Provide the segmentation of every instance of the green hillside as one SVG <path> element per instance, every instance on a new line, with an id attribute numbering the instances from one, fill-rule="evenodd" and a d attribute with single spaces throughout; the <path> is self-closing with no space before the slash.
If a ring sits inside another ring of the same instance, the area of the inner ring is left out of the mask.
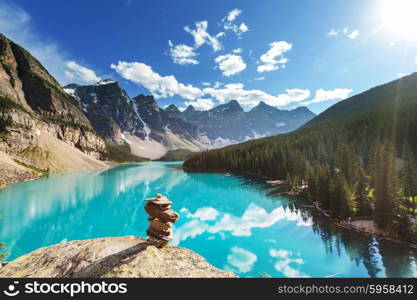
<path id="1" fill-rule="evenodd" d="M 417 153 L 417 72 L 406 77 L 369 90 L 334 105 L 299 129 L 291 133 L 247 142 L 195 155 L 184 163 L 184 169 L 190 171 L 204 171 L 227 172 L 250 174 L 276 179 L 286 179 L 291 189 L 302 192 L 304 196 L 313 201 L 318 201 L 322 207 L 330 212 L 333 217 L 341 218 L 356 217 L 372 217 L 381 227 L 398 234 L 403 238 L 417 240 L 415 227 L 411 223 L 416 211 L 417 189 L 417 174 L 415 164 Z"/>
<path id="2" fill-rule="evenodd" d="M 114 143 L 108 142 L 106 142 L 106 148 L 108 153 L 106 159 L 117 162 L 121 163 L 128 162 L 142 162 L 150 160 L 148 159 L 137 156 L 131 153 L 131 150 L 129 144 L 125 143 L 123 145 L 119 145 Z"/>
<path id="3" fill-rule="evenodd" d="M 164 156 L 157 160 L 162 161 L 183 161 L 190 157 L 195 152 L 185 149 L 177 149 L 175 150 L 171 150 L 167 152 Z"/>

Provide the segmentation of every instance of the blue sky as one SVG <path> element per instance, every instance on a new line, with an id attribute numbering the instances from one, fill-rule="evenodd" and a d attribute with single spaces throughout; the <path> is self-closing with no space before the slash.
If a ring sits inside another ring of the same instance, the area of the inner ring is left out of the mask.
<path id="1" fill-rule="evenodd" d="M 0 0 L 0 32 L 31 51 L 63 85 L 72 82 L 89 85 L 103 78 L 117 79 L 132 97 L 140 93 L 154 94 L 161 107 L 173 103 L 182 108 L 189 104 L 203 110 L 235 98 L 248 110 L 262 100 L 280 108 L 293 108 L 305 104 L 317 114 L 342 99 L 417 70 L 417 23 L 409 12 L 416 7 L 411 0 L 357 0 L 219 1 L 200 1 L 78 0 L 67 1 L 53 0 L 34 1 L 28 0 Z"/>

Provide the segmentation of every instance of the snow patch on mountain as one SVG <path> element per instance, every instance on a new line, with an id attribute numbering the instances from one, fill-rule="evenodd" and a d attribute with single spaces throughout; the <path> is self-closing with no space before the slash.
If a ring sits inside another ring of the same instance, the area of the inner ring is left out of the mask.
<path id="1" fill-rule="evenodd" d="M 102 80 L 98 82 L 95 84 L 96 86 L 101 85 L 105 85 L 115 83 L 117 82 L 112 80 L 106 79 L 104 80 Z"/>
<path id="2" fill-rule="evenodd" d="M 146 122 L 144 122 L 140 115 L 138 111 L 137 103 L 134 101 L 132 101 L 132 106 L 135 113 L 140 121 L 143 125 L 144 130 L 145 134 L 145 139 L 148 140 L 150 139 L 151 128 L 149 126 Z"/>
<path id="3" fill-rule="evenodd" d="M 126 135 L 123 133 L 121 133 L 121 137 L 127 144 L 131 145 L 133 143 L 131 141 L 127 139 Z"/>
<path id="4" fill-rule="evenodd" d="M 64 88 L 64 91 L 71 96 L 75 97 L 76 96 L 76 92 L 75 89 L 69 88 Z"/>

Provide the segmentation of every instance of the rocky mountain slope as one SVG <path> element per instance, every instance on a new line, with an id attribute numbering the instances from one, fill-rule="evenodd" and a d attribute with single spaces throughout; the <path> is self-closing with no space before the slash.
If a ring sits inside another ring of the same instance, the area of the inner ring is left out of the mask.
<path id="1" fill-rule="evenodd" d="M 296 129 L 313 118 L 315 114 L 305 107 L 300 107 L 293 110 L 281 110 L 262 102 L 246 113 L 235 99 L 227 103 L 217 106 L 207 111 L 196 111 L 193 106 L 188 106 L 186 110 L 182 112 L 174 105 L 168 106 L 165 110 L 170 117 L 183 120 L 193 124 L 197 126 L 205 138 L 206 143 L 216 146 L 222 146 L 252 139 L 284 133 Z"/>
<path id="2" fill-rule="evenodd" d="M 104 166 L 105 165 L 97 160 L 106 154 L 105 142 L 95 132 L 90 122 L 73 99 L 66 94 L 59 84 L 37 60 L 27 51 L 0 34 L 0 151 L 10 156 L 21 165 L 32 170 L 67 170 L 77 168 Z M 69 156 L 64 161 L 62 150 Z M 72 157 L 74 161 L 70 161 Z"/>
<path id="3" fill-rule="evenodd" d="M 64 90 L 76 100 L 97 132 L 108 141 L 114 143 L 121 145 L 127 143 L 134 154 L 145 157 L 154 159 L 163 156 L 168 150 L 183 149 L 187 149 L 193 151 L 199 151 L 202 146 L 198 129 L 195 125 L 180 119 L 176 119 L 170 118 L 166 112 L 158 106 L 153 96 L 139 95 L 131 99 L 121 87 L 118 82 L 109 80 L 104 80 L 93 85 L 83 86 L 72 84 L 65 86 Z"/>
<path id="4" fill-rule="evenodd" d="M 249 112 L 245 112 L 236 100 L 218 106 L 208 111 L 197 111 L 191 105 L 182 113 L 174 104 L 163 109 L 159 107 L 153 96 L 139 95 L 131 99 L 117 81 L 103 80 L 93 85 L 83 86 L 72 84 L 66 85 L 63 89 L 77 101 L 97 132 L 108 141 L 120 145 L 128 143 L 134 154 L 153 159 L 162 157 L 169 151 L 181 149 L 196 151 L 218 147 L 264 136 L 269 136 L 294 130 L 315 116 L 315 114 L 303 107 L 290 111 L 277 109 L 262 102 Z"/>
<path id="5" fill-rule="evenodd" d="M 33 277 L 38 278 L 141 278 L 149 277 L 160 278 L 169 277 L 173 278 L 212 277 L 237 277 L 235 274 L 215 268 L 199 255 L 187 249 L 169 246 L 163 249 L 159 249 L 151 245 L 144 239 L 132 236 L 101 238 L 88 240 L 67 242 L 39 249 L 16 259 L 0 269 L 0 277 L 11 278 Z"/>

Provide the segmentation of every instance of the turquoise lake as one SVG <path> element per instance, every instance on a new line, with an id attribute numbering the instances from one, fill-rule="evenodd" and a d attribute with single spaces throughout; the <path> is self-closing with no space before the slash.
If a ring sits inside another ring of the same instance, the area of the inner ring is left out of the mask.
<path id="1" fill-rule="evenodd" d="M 300 200 L 280 196 L 277 189 L 269 186 L 258 179 L 218 174 L 194 173 L 190 174 L 182 171 L 180 163 L 151 163 L 126 164 L 107 169 L 81 172 L 71 172 L 53 175 L 36 181 L 18 183 L 0 191 L 0 240 L 8 243 L 8 261 L 38 248 L 65 241 L 111 236 L 135 235 L 145 237 L 148 225 L 147 216 L 144 210 L 144 200 L 158 193 L 166 195 L 173 203 L 173 207 L 180 215 L 180 219 L 174 226 L 174 239 L 170 245 L 186 247 L 200 254 L 216 267 L 232 271 L 243 277 L 417 277 L 417 252 L 390 242 L 379 242 L 374 238 L 362 236 L 336 227 L 313 210 L 300 206 Z"/>

